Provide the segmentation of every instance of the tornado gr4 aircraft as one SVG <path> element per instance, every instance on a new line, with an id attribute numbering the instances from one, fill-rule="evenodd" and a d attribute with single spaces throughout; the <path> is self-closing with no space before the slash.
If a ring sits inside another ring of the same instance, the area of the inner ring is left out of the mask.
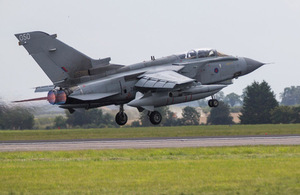
<path id="1" fill-rule="evenodd" d="M 263 63 L 244 57 L 235 57 L 223 54 L 213 49 L 199 49 L 191 50 L 185 53 L 173 55 L 157 59 L 151 56 L 151 60 L 138 63 L 126 66 L 117 64 L 110 63 L 111 58 L 93 59 L 87 56 L 55 38 L 58 36 L 45 33 L 36 31 L 37 32 L 31 32 L 15 34 L 20 43 L 29 53 L 43 70 L 53 83 L 53 85 L 47 86 L 37 87 L 35 92 L 44 92 L 49 91 L 47 97 L 34 99 L 17 101 L 20 102 L 47 99 L 50 104 L 57 105 L 62 108 L 67 109 L 72 113 L 78 108 L 83 108 L 87 109 L 99 107 L 112 104 L 119 105 L 120 109 L 115 118 L 117 124 L 121 125 L 125 125 L 128 119 L 123 106 L 125 104 L 135 107 L 140 111 L 147 110 L 151 123 L 156 125 L 161 122 L 162 116 L 155 108 L 168 105 L 192 101 L 204 98 L 209 96 L 213 97 L 208 102 L 209 107 L 217 107 L 219 103 L 213 95 L 225 87 L 232 83 L 232 79 L 248 74 L 263 65 Z"/>

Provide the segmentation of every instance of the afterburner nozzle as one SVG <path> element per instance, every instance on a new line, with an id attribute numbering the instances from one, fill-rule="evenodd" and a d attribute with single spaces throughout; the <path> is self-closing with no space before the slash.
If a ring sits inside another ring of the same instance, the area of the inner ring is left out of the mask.
<path id="1" fill-rule="evenodd" d="M 63 90 L 58 90 L 60 91 L 54 90 L 52 90 L 48 92 L 48 94 L 47 99 L 50 104 L 54 105 L 57 104 L 55 105 L 60 105 L 66 103 L 67 97 L 67 95 L 65 91 Z"/>

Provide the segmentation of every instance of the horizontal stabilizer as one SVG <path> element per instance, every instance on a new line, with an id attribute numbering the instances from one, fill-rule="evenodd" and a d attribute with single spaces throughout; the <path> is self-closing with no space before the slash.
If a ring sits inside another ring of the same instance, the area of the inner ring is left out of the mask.
<path id="1" fill-rule="evenodd" d="M 91 61 L 92 65 L 92 67 L 98 67 L 101 66 L 99 67 L 104 66 L 109 65 L 109 64 L 111 60 L 111 58 L 110 57 L 106 58 L 97 60 L 92 59 Z"/>
<path id="2" fill-rule="evenodd" d="M 36 87 L 34 92 L 36 93 L 41 92 L 47 92 L 55 88 L 55 86 L 53 85 L 50 85 L 46 86 L 42 86 Z"/>
<path id="3" fill-rule="evenodd" d="M 88 101 L 97 100 L 112 96 L 117 94 L 120 92 L 115 92 L 113 93 L 95 93 L 91 94 L 75 95 L 71 95 L 68 97 L 84 101 Z"/>

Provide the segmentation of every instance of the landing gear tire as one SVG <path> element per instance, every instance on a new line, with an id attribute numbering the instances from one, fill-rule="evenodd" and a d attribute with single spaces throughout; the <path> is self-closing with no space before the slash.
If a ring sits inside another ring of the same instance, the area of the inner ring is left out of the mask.
<path id="1" fill-rule="evenodd" d="M 212 100 L 209 100 L 208 102 L 208 106 L 211 107 L 213 107 L 212 102 Z"/>
<path id="2" fill-rule="evenodd" d="M 218 100 L 214 99 L 213 98 L 212 103 L 213 107 L 218 107 L 219 103 Z"/>
<path id="3" fill-rule="evenodd" d="M 208 101 L 209 108 L 210 107 L 218 107 L 219 104 L 218 100 L 214 99 L 212 99 Z"/>
<path id="4" fill-rule="evenodd" d="M 155 125 L 161 124 L 160 123 L 162 119 L 162 118 L 161 114 L 157 111 L 154 111 L 150 113 L 149 118 L 150 118 L 150 122 Z"/>
<path id="5" fill-rule="evenodd" d="M 127 114 L 124 112 L 118 112 L 115 117 L 115 120 L 118 125 L 122 125 L 121 126 L 126 124 L 128 119 Z"/>

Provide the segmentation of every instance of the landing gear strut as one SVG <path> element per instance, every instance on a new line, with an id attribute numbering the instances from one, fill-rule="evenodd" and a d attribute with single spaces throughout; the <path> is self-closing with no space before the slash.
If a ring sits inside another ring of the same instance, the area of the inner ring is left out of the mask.
<path id="1" fill-rule="evenodd" d="M 153 125 L 157 125 L 161 122 L 162 118 L 161 114 L 157 111 L 152 111 L 154 112 L 149 112 L 148 114 L 150 121 Z"/>
<path id="2" fill-rule="evenodd" d="M 123 105 L 120 105 L 120 111 L 116 114 L 115 119 L 116 123 L 119 125 L 125 125 L 127 122 L 128 118 L 125 112 L 124 113 L 124 109 Z"/>
<path id="3" fill-rule="evenodd" d="M 211 107 L 218 107 L 219 104 L 218 100 L 213 98 L 213 97 L 212 95 L 212 99 L 208 101 L 208 106 Z"/>

